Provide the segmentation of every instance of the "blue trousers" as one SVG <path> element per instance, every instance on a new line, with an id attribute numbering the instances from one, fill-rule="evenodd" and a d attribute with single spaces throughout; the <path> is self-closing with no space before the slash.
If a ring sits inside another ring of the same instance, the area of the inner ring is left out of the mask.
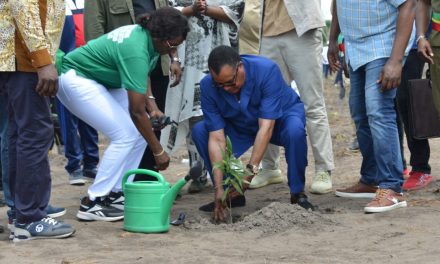
<path id="1" fill-rule="evenodd" d="M 68 162 L 65 168 L 68 173 L 71 173 L 81 168 L 81 160 L 85 170 L 95 169 L 99 161 L 98 134 L 96 130 L 78 118 L 62 105 L 58 98 L 56 98 L 56 105 L 62 133 L 65 151 L 65 157 L 67 158 Z"/>
<path id="2" fill-rule="evenodd" d="M 0 72 L 0 89 L 6 89 L 8 98 L 8 105 L 9 165 L 9 175 L 11 195 L 13 198 L 17 221 L 20 223 L 28 223 L 40 220 L 46 216 L 45 208 L 47 207 L 50 198 L 51 186 L 51 180 L 48 156 L 48 152 L 53 143 L 54 133 L 48 97 L 44 97 L 37 94 L 35 90 L 38 80 L 37 73 L 25 72 Z"/>
<path id="3" fill-rule="evenodd" d="M 361 67 L 355 71 L 350 67 L 350 86 L 349 105 L 351 114 L 355 124 L 359 145 L 363 158 L 361 169 L 361 181 L 366 184 L 373 185 L 377 185 L 381 188 L 386 189 L 391 189 L 397 192 L 401 192 L 401 187 L 403 183 L 403 177 L 402 173 L 403 169 L 396 121 L 396 115 L 394 99 L 396 95 L 396 88 L 382 92 L 377 81 L 384 66 L 388 58 L 384 58 L 375 60 Z"/>
<path id="4" fill-rule="evenodd" d="M 274 129 L 270 143 L 285 147 L 285 156 L 288 166 L 288 183 L 291 193 L 299 193 L 304 190 L 305 180 L 305 169 L 307 165 L 307 147 L 305 127 L 305 117 L 300 117 L 293 115 L 283 117 L 276 121 Z M 193 140 L 199 153 L 203 159 L 208 171 L 212 172 L 212 166 L 209 155 L 208 148 L 209 131 L 206 126 L 205 121 L 201 121 L 195 125 L 192 131 Z M 256 135 L 247 135 L 238 133 L 232 126 L 227 123 L 224 129 L 225 133 L 231 140 L 234 156 L 239 157 L 251 147 L 254 143 Z"/>
<path id="5" fill-rule="evenodd" d="M 6 90 L 0 88 L 1 91 L 0 96 L 0 150 L 1 166 L 0 168 L 2 176 L 2 182 L 4 195 L 6 203 L 8 207 L 13 208 L 14 204 L 13 200 L 11 196 L 9 174 L 8 141 L 8 118 L 7 103 L 7 99 Z"/>

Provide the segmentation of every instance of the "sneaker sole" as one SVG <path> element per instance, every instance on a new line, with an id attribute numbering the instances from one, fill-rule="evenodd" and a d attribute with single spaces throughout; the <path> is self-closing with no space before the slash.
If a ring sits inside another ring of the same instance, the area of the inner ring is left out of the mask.
<path id="1" fill-rule="evenodd" d="M 60 217 L 66 214 L 66 210 L 63 210 L 63 211 L 56 213 L 48 214 L 46 215 L 52 218 L 55 218 Z"/>
<path id="2" fill-rule="evenodd" d="M 319 190 L 311 188 L 310 189 L 310 193 L 317 194 L 326 194 L 332 192 L 332 191 L 333 190 L 331 186 L 329 189 Z"/>
<path id="3" fill-rule="evenodd" d="M 87 181 L 83 179 L 77 179 L 73 180 L 69 180 L 69 184 L 72 185 L 77 186 L 81 186 L 85 185 L 85 184 Z"/>
<path id="4" fill-rule="evenodd" d="M 348 198 L 371 198 L 371 199 L 375 197 L 375 193 L 349 193 L 337 191 L 335 191 L 335 195 L 339 197 Z"/>
<path id="5" fill-rule="evenodd" d="M 113 217 L 109 217 L 99 216 L 95 214 L 79 211 L 78 212 L 76 216 L 76 217 L 82 220 L 89 221 L 99 221 L 112 222 L 122 220 L 124 217 L 124 215 L 120 216 Z"/>
<path id="6" fill-rule="evenodd" d="M 40 239 L 56 239 L 65 238 L 70 236 L 74 234 L 75 232 L 75 230 L 69 233 L 64 234 L 55 236 L 33 236 L 24 238 L 16 237 L 13 238 L 13 242 L 19 242 L 31 240 Z"/>
<path id="7" fill-rule="evenodd" d="M 367 213 L 378 213 L 390 211 L 398 208 L 402 208 L 407 207 L 407 203 L 408 202 L 404 201 L 402 202 L 401 202 L 394 204 L 390 206 L 382 207 L 364 207 L 364 212 Z"/>
<path id="8" fill-rule="evenodd" d="M 270 178 L 270 179 L 265 181 L 261 183 L 252 185 L 252 182 L 249 186 L 249 189 L 256 189 L 272 184 L 278 184 L 283 182 L 283 178 L 281 177 L 276 177 L 274 178 Z"/>

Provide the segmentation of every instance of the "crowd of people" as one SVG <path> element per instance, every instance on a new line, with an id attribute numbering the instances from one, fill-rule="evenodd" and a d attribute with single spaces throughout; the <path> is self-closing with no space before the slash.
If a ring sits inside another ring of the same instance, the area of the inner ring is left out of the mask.
<path id="1" fill-rule="evenodd" d="M 202 172 L 189 186 L 188 193 L 197 193 L 208 187 L 208 176 L 213 181 L 214 201 L 198 209 L 213 212 L 214 220 L 223 221 L 228 206 L 246 206 L 245 190 L 285 181 L 280 166 L 280 146 L 284 147 L 291 203 L 312 211 L 315 207 L 306 196 L 307 137 L 313 154 L 315 171 L 309 192 L 316 194 L 333 193 L 332 174 L 334 167 L 332 144 L 323 91 L 323 44 L 322 29 L 325 25 L 319 0 L 302 1 L 288 0 L 130 0 L 126 1 L 56 0 L 38 1 L 0 0 L 1 29 L 0 42 L 0 132 L 2 184 L 6 203 L 10 238 L 16 241 L 43 238 L 62 238 L 71 236 L 76 230 L 73 226 L 55 218 L 65 214 L 66 209 L 50 206 L 51 180 L 48 153 L 54 142 L 54 129 L 50 103 L 55 103 L 60 124 L 69 183 L 78 186 L 92 180 L 86 195 L 80 199 L 77 219 L 91 221 L 116 221 L 124 218 L 124 194 L 121 187 L 121 177 L 128 169 L 141 168 L 158 171 L 169 169 L 171 154 L 185 143 L 191 167 L 197 160 L 205 164 Z M 341 100 L 345 95 L 342 73 L 350 77 L 349 105 L 362 158 L 359 183 L 334 191 L 340 197 L 373 199 L 363 208 L 366 213 L 380 213 L 407 206 L 403 192 L 424 188 L 434 180 L 429 163 L 429 141 L 413 137 L 410 127 L 408 80 L 421 78 L 425 62 L 429 63 L 435 104 L 440 113 L 440 0 L 419 0 L 367 1 L 333 0 L 330 34 L 326 55 L 329 69 L 340 74 Z M 227 137 L 231 139 L 234 156 L 239 157 L 252 147 L 251 155 L 245 166 L 248 175 L 241 190 L 232 190 L 224 202 L 223 173 L 213 165 L 221 161 Z M 403 159 L 398 129 L 402 119 L 410 154 L 411 170 L 405 178 L 406 163 Z M 111 140 L 99 158 L 98 132 Z M 144 175 L 135 175 L 132 180 L 152 180 Z M 156 122 L 170 117 L 171 124 Z M 292 80 L 297 84 L 298 92 L 291 87 Z"/>

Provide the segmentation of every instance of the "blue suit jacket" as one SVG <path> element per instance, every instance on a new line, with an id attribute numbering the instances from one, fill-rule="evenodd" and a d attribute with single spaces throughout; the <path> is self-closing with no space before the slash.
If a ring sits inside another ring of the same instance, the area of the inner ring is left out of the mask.
<path id="1" fill-rule="evenodd" d="M 227 126 L 233 128 L 239 135 L 248 136 L 255 136 L 259 128 L 258 119 L 269 119 L 278 121 L 289 115 L 299 116 L 305 125 L 305 119 L 304 106 L 297 94 L 284 80 L 277 64 L 269 59 L 263 57 L 251 55 L 242 55 L 241 57 L 245 72 L 245 82 L 240 92 L 240 101 L 237 101 L 234 95 L 227 93 L 224 89 L 218 88 L 213 85 L 212 78 L 210 74 L 204 77 L 201 82 L 201 105 L 207 127 L 210 132 L 223 129 Z"/>

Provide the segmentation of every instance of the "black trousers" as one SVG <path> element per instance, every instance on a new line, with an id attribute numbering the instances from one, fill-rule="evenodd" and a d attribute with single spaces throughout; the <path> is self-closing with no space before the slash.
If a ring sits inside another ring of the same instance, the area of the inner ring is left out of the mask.
<path id="1" fill-rule="evenodd" d="M 430 152 L 430 148 L 428 140 L 426 139 L 421 140 L 413 138 L 410 126 L 410 121 L 409 117 L 410 111 L 410 98 L 408 84 L 408 80 L 414 79 L 418 79 L 422 78 L 424 62 L 418 55 L 416 50 L 411 50 L 408 56 L 402 71 L 401 85 L 397 88 L 397 105 L 400 116 L 403 122 L 407 140 L 407 144 L 410 151 L 410 165 L 412 166 L 412 170 L 425 173 L 431 173 L 431 168 L 429 164 Z"/>
<path id="2" fill-rule="evenodd" d="M 38 80 L 37 73 L 21 72 L 0 72 L 0 89 L 7 92 L 8 119 L 9 125 L 8 135 L 9 137 L 9 170 L 11 195 L 14 201 L 16 218 L 19 223 L 28 223 L 40 220 L 47 216 L 44 210 L 47 206 L 50 198 L 51 188 L 51 177 L 48 156 L 48 152 L 53 142 L 54 136 L 53 124 L 51 120 L 49 98 L 38 95 L 35 90 Z"/>
<path id="3" fill-rule="evenodd" d="M 167 90 L 169 82 L 169 76 L 164 76 L 162 70 L 160 61 L 159 60 L 155 68 L 152 72 L 150 76 L 151 80 L 151 85 L 152 93 L 156 99 L 156 103 L 159 109 L 163 112 L 165 111 L 165 106 Z M 156 163 L 152 152 L 149 146 L 147 146 L 140 163 L 139 168 L 147 169 L 157 171 L 154 167 Z M 151 178 L 146 176 L 137 175 L 135 180 L 148 180 Z M 157 130 L 155 133 L 157 138 L 160 140 L 161 132 Z"/>

